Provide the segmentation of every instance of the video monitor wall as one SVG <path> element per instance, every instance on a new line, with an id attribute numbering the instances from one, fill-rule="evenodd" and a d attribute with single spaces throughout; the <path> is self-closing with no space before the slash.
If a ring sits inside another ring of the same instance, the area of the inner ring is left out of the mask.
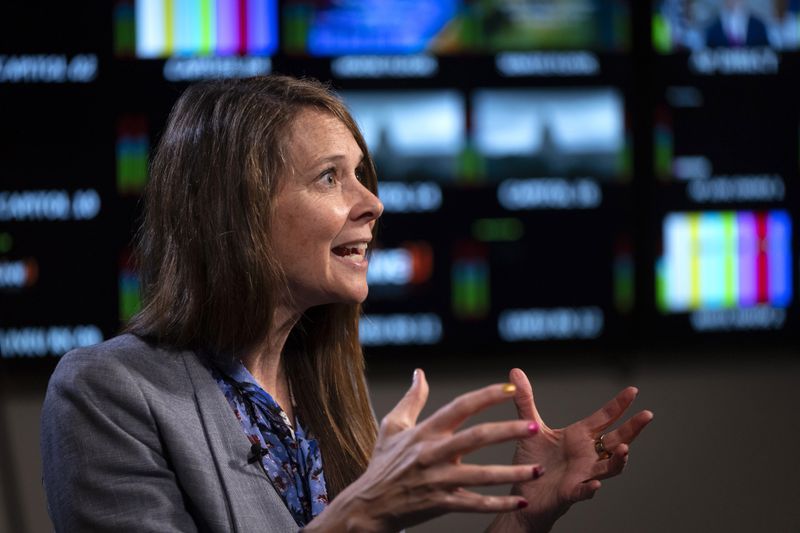
<path id="1" fill-rule="evenodd" d="M 9 7 L 0 59 L 0 86 L 4 107 L 0 165 L 0 361 L 13 365 L 54 361 L 68 349 L 110 338 L 142 306 L 131 246 L 151 157 L 173 102 L 190 83 L 212 78 L 284 73 L 327 80 L 352 111 L 376 160 L 385 210 L 372 253 L 360 336 L 369 357 L 394 357 L 412 351 L 438 357 L 529 352 L 566 346 L 576 351 L 661 344 L 665 340 L 720 339 L 735 329 L 780 344 L 797 323 L 796 183 L 800 169 L 800 102 L 796 100 L 798 53 L 788 21 L 799 12 L 793 1 L 725 0 L 636 2 L 621 0 L 315 2 L 295 0 L 118 0 L 56 7 L 53 19 L 22 33 L 7 21 L 39 21 L 39 11 L 21 6 Z M 707 38 L 719 17 L 723 29 L 761 34 L 761 20 L 768 44 L 747 40 L 717 47 Z"/>
<path id="2" fill-rule="evenodd" d="M 655 329 L 681 333 L 685 338 L 700 334 L 746 341 L 776 339 L 782 344 L 793 338 L 798 318 L 798 304 L 795 292 L 798 276 L 798 240 L 795 230 L 798 174 L 800 170 L 799 140 L 800 105 L 794 95 L 799 87 L 794 73 L 799 65 L 800 4 L 792 0 L 706 0 L 684 1 L 660 0 L 652 5 L 654 62 L 653 157 L 654 181 L 650 227 L 655 237 L 651 325 Z"/>

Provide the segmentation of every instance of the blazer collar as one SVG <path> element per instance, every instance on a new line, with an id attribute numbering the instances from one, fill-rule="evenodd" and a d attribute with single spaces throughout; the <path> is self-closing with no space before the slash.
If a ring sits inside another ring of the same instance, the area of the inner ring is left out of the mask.
<path id="1" fill-rule="evenodd" d="M 237 532 L 292 531 L 299 527 L 258 463 L 248 461 L 251 451 L 251 445 L 233 411 L 207 368 L 198 355 L 192 352 L 184 352 L 184 361 L 195 392 L 195 398 L 206 438 L 225 493 L 233 530 Z"/>

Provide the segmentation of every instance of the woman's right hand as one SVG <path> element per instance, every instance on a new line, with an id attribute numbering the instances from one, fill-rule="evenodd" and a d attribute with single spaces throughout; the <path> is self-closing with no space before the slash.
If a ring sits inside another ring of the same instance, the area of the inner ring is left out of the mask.
<path id="1" fill-rule="evenodd" d="M 322 513 L 306 526 L 305 531 L 346 531 L 381 532 L 396 531 L 452 511 L 493 513 L 512 511 L 525 507 L 528 503 L 519 496 L 488 496 L 467 490 L 463 487 L 516 483 L 538 478 L 544 471 L 537 465 L 502 466 L 462 464 L 461 456 L 488 445 L 531 436 L 538 432 L 538 423 L 520 420 L 481 424 L 459 431 L 459 427 L 470 417 L 491 406 L 513 398 L 515 389 L 512 384 L 496 384 L 460 396 L 417 425 L 417 419 L 428 398 L 428 386 L 423 371 L 416 370 L 411 388 L 392 411 L 382 420 L 372 458 L 364 474 L 339 494 Z"/>

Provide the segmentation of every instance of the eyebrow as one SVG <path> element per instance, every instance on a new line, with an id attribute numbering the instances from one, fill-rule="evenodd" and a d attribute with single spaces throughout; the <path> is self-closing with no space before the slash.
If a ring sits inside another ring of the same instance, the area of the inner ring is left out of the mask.
<path id="1" fill-rule="evenodd" d="M 333 155 L 324 156 L 314 160 L 311 164 L 311 168 L 314 168 L 324 163 L 333 162 L 343 159 L 347 157 L 345 154 L 335 154 Z M 366 158 L 366 156 L 362 153 L 361 157 L 358 164 L 363 164 Z"/>

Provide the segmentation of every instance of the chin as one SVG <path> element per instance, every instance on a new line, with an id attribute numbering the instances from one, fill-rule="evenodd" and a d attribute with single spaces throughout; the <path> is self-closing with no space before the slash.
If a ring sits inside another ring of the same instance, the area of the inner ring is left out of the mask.
<path id="1" fill-rule="evenodd" d="M 338 300 L 339 303 L 356 304 L 360 304 L 364 302 L 368 295 L 368 289 L 366 286 L 362 287 L 356 287 L 346 293 L 341 295 L 341 296 Z"/>
<path id="2" fill-rule="evenodd" d="M 323 299 L 317 300 L 315 306 L 319 305 L 338 304 L 350 304 L 354 305 L 361 304 L 366 300 L 368 293 L 368 289 L 355 289 L 346 291 L 330 292 Z"/>
<path id="3" fill-rule="evenodd" d="M 342 303 L 355 304 L 362 304 L 366 299 L 368 295 L 368 290 L 363 290 L 365 291 L 357 293 L 351 295 L 343 300 Z"/>

